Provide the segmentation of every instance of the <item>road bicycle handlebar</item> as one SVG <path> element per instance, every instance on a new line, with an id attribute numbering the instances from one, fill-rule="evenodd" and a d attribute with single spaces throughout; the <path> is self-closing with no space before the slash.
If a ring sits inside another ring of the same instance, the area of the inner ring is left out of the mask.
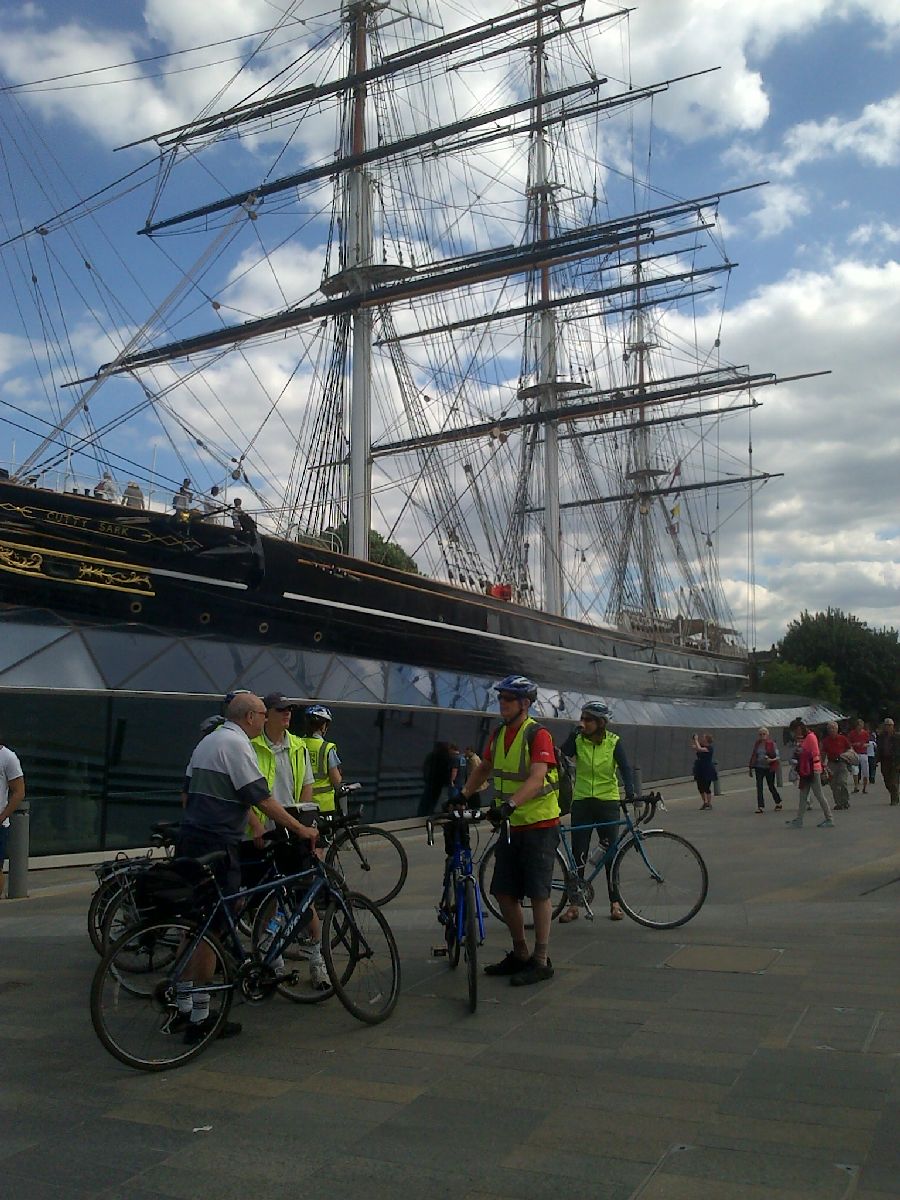
<path id="1" fill-rule="evenodd" d="M 426 819 L 426 827 L 427 845 L 434 846 L 434 825 L 445 825 L 459 822 L 467 824 L 473 824 L 487 819 L 488 809 L 461 809 L 453 808 L 445 813 L 434 814 Z"/>

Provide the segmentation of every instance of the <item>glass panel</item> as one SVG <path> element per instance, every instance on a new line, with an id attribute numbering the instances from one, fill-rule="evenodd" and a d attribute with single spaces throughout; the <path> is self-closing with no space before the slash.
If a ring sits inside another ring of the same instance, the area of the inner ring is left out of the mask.
<path id="1" fill-rule="evenodd" d="M 102 832 L 102 795 L 106 741 L 107 699 L 103 697 L 5 693 L 3 697 L 3 741 L 21 758 L 30 810 L 31 853 L 35 855 L 87 851 L 100 848 Z"/>
<path id="2" fill-rule="evenodd" d="M 0 680 L 4 670 L 13 664 L 17 663 L 66 636 L 67 630 L 59 627 L 47 627 L 3 620 L 0 624 Z"/>
<path id="3" fill-rule="evenodd" d="M 2 686 L 38 687 L 95 690 L 102 690 L 106 684 L 78 633 L 70 633 L 47 648 L 3 672 L 2 677 Z"/>

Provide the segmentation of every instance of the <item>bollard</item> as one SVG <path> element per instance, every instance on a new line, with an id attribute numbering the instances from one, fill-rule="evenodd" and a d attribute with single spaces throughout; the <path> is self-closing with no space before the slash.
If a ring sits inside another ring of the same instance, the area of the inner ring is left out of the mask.
<path id="1" fill-rule="evenodd" d="M 717 797 L 722 796 L 721 786 L 719 778 L 718 773 L 716 778 L 713 782 L 713 795 Z"/>
<path id="2" fill-rule="evenodd" d="M 9 899 L 27 898 L 28 894 L 29 826 L 29 817 L 28 802 L 24 801 L 11 815 L 8 845 L 8 864 L 7 895 Z"/>
<path id="3" fill-rule="evenodd" d="M 783 769 L 780 758 L 776 765 L 775 771 L 776 775 L 776 786 L 780 788 L 784 786 Z"/>
<path id="4" fill-rule="evenodd" d="M 633 767 L 632 772 L 634 793 L 635 797 L 640 797 L 643 795 L 642 774 L 640 767 Z"/>

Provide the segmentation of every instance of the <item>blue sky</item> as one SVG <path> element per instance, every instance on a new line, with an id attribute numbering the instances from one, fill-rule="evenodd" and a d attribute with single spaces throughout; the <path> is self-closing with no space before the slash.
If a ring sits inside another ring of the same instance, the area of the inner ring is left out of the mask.
<path id="1" fill-rule="evenodd" d="M 830 369 L 828 378 L 766 391 L 753 428 L 755 467 L 786 474 L 763 489 L 756 502 L 757 645 L 769 645 L 800 610 L 838 605 L 878 625 L 900 625 L 900 538 L 895 517 L 897 495 L 900 287 L 900 0 L 758 0 L 753 5 L 711 0 L 644 0 L 630 18 L 633 79 L 642 83 L 716 65 L 720 72 L 678 85 L 655 107 L 653 180 L 682 196 L 768 179 L 770 187 L 731 199 L 724 208 L 726 252 L 741 265 L 730 281 L 723 339 L 729 360 L 784 374 Z M 158 0 L 129 4 L 55 2 L 5 5 L 0 16 L 0 71 L 9 85 L 135 59 L 265 28 L 288 4 L 265 0 L 222 0 L 215 7 Z M 145 152 L 112 149 L 194 114 L 232 67 L 223 64 L 157 78 L 150 63 L 120 72 L 129 82 L 51 92 L 22 89 L 15 96 L 44 145 L 34 152 L 58 160 L 82 195 L 140 164 Z M 140 209 L 124 204 L 103 213 L 104 224 L 155 303 L 177 276 L 162 255 L 132 236 Z M 19 397 L 22 407 L 38 413 L 47 402 L 28 394 L 9 339 L 19 337 L 15 312 L 0 314 L 0 395 Z M 108 355 L 107 347 L 70 315 L 74 358 L 86 374 Z M 737 617 L 746 606 L 745 556 L 723 547 L 723 574 Z M 43 218 L 66 193 L 42 200 L 20 173 L 22 221 Z M 0 423 L 0 462 L 29 448 L 26 435 Z M 206 64 L 236 52 L 224 46 L 166 66 Z M 120 284 L 132 317 L 147 311 L 134 283 Z M 8 230 L 16 226 L 6 185 L 1 206 Z M 333 6 L 308 3 L 297 10 L 307 17 Z M 7 138 L 17 116 L 4 96 Z M 610 11 L 610 5 L 588 0 L 586 12 Z M 507 5 L 492 2 L 480 10 L 506 11 Z M 223 172 L 239 167 L 222 159 Z"/>

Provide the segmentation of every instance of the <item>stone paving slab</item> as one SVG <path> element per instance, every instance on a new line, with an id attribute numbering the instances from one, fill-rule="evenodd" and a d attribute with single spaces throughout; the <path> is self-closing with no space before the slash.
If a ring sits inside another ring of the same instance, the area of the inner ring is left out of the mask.
<path id="1" fill-rule="evenodd" d="M 403 991 L 396 1013 L 382 1026 L 362 1027 L 334 1001 L 309 1008 L 281 1000 L 234 1009 L 245 1031 L 179 1071 L 145 1075 L 128 1070 L 103 1052 L 89 1024 L 88 991 L 97 959 L 85 936 L 85 914 L 93 876 L 88 867 L 35 873 L 32 899 L 0 903 L 0 1174 L 4 1194 L 23 1200 L 173 1200 L 190 1197 L 400 1200 L 560 1200 L 892 1200 L 900 1198 L 900 816 L 879 787 L 854 802 L 832 831 L 785 828 L 796 798 L 790 788 L 784 813 L 755 814 L 755 792 L 746 777 L 734 776 L 710 813 L 700 813 L 690 787 L 672 788 L 659 823 L 694 841 L 710 867 L 710 898 L 691 924 L 669 932 L 609 921 L 598 899 L 596 920 L 554 927 L 550 949 L 557 973 L 552 983 L 522 990 L 482 977 L 478 1013 L 467 1012 L 464 974 L 431 955 L 441 938 L 433 917 L 442 859 L 418 830 L 401 835 L 411 857 L 408 885 L 387 911 L 403 957 Z M 482 962 L 501 956 L 506 947 L 503 927 L 491 919 Z"/>

